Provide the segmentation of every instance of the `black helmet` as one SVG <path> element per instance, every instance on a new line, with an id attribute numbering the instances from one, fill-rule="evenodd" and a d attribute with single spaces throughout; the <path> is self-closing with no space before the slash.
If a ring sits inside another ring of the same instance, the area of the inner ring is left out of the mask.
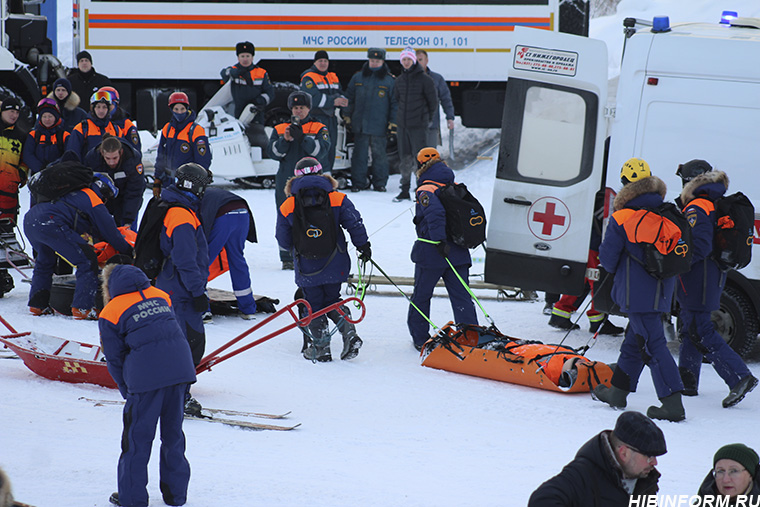
<path id="1" fill-rule="evenodd" d="M 704 160 L 699 159 L 695 159 L 683 164 L 679 164 L 676 174 L 681 177 L 683 185 L 700 175 L 713 170 L 712 166 Z"/>
<path id="2" fill-rule="evenodd" d="M 118 196 L 119 190 L 110 175 L 103 173 L 94 173 L 92 186 L 97 188 L 104 200 L 112 199 Z"/>
<path id="3" fill-rule="evenodd" d="M 179 167 L 176 172 L 176 185 L 179 189 L 190 192 L 199 197 L 203 196 L 206 186 L 210 184 L 213 180 L 211 172 L 200 165 L 196 163 L 186 163 Z"/>
<path id="4" fill-rule="evenodd" d="M 312 104 L 311 97 L 308 93 L 301 91 L 294 91 L 288 96 L 287 103 L 288 108 L 291 109 L 295 106 L 301 105 L 311 109 Z"/>
<path id="5" fill-rule="evenodd" d="M 310 174 L 320 174 L 322 170 L 322 166 L 318 160 L 312 157 L 305 157 L 300 160 L 296 164 L 294 172 L 295 176 L 300 176 Z"/>

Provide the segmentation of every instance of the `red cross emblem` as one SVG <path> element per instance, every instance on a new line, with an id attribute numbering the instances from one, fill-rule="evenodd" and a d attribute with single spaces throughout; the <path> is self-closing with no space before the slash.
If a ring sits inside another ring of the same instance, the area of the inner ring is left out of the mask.
<path id="1" fill-rule="evenodd" d="M 544 197 L 537 200 L 531 207 L 528 214 L 528 224 L 531 231 L 538 238 L 544 240 L 555 240 L 561 237 L 568 230 L 570 223 L 570 214 L 566 205 L 558 199 L 553 197 Z"/>

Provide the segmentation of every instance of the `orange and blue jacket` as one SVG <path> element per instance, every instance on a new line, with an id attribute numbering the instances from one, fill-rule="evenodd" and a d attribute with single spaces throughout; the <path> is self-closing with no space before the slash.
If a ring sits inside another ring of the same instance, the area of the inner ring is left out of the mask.
<path id="1" fill-rule="evenodd" d="M 15 222 L 19 209 L 18 196 L 19 188 L 25 184 L 27 179 L 27 168 L 22 159 L 22 151 L 25 135 L 14 125 L 7 125 L 0 120 L 0 218 L 12 218 Z"/>
<path id="2" fill-rule="evenodd" d="M 117 265 L 106 275 L 108 291 L 112 298 L 101 311 L 98 324 L 103 351 L 106 357 L 109 372 L 117 384 L 122 395 L 126 398 L 127 394 L 151 391 L 172 385 L 196 382 L 196 377 L 189 345 L 176 319 L 171 307 L 171 300 L 167 293 L 151 285 L 144 273 L 134 266 Z"/>

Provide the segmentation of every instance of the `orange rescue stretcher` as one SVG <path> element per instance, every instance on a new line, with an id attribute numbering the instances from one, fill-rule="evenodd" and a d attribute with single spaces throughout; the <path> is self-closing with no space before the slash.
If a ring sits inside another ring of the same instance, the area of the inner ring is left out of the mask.
<path id="1" fill-rule="evenodd" d="M 101 346 L 84 343 L 35 332 L 18 332 L 0 315 L 0 322 L 12 333 L 0 336 L 0 343 L 11 349 L 19 357 L 30 370 L 44 378 L 72 383 L 88 383 L 116 389 L 116 384 L 108 372 L 107 365 Z M 306 300 L 299 299 L 271 314 L 202 359 L 196 369 L 196 373 L 200 374 L 223 361 L 297 327 L 307 326 L 313 319 L 336 309 L 348 321 L 355 324 L 364 319 L 366 309 L 362 301 L 354 297 L 350 297 L 314 313 Z M 225 351 L 275 319 L 287 313 L 292 317 L 293 321 L 252 342 L 248 343 L 221 355 Z M 355 320 L 344 314 L 340 307 L 348 302 L 360 305 L 361 313 Z M 302 305 L 299 317 L 299 305 Z"/>
<path id="2" fill-rule="evenodd" d="M 540 342 L 514 338 L 503 334 L 493 326 L 489 327 L 467 325 L 457 326 L 449 322 L 422 347 L 421 362 L 423 366 L 531 387 L 565 393 L 591 392 L 598 384 L 610 385 L 612 370 L 606 363 L 589 360 L 581 354 L 586 350 L 577 350 L 566 346 L 544 344 Z"/>

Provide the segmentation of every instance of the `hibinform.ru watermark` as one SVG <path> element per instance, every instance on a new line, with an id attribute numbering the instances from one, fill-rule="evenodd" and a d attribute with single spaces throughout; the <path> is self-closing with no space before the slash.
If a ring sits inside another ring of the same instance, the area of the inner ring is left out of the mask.
<path id="1" fill-rule="evenodd" d="M 702 496 L 692 495 L 642 495 L 638 496 L 631 496 L 629 499 L 628 507 L 730 507 L 760 507 L 760 497 L 744 495 L 739 495 L 734 498 L 722 495 L 706 495 Z"/>

